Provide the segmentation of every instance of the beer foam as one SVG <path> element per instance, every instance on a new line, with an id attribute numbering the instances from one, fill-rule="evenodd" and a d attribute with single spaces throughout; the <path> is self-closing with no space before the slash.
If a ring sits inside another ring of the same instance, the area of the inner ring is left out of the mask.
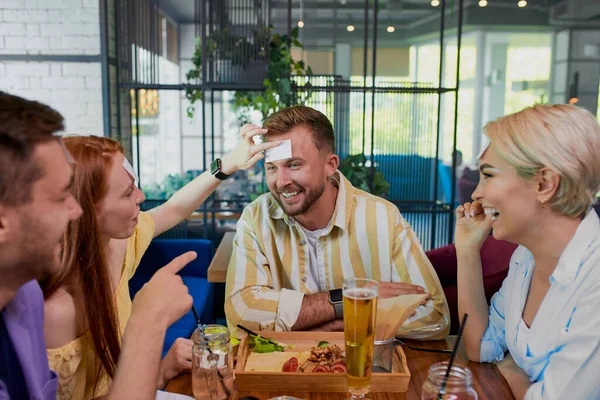
<path id="1" fill-rule="evenodd" d="M 377 297 L 377 290 L 370 288 L 351 288 L 345 290 L 343 295 L 348 298 L 361 300 L 362 299 L 371 299 Z"/>

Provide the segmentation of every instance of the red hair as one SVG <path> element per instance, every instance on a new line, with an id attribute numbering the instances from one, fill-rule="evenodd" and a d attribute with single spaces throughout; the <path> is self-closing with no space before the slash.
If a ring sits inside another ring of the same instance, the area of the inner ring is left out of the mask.
<path id="1" fill-rule="evenodd" d="M 105 198 L 107 191 L 107 177 L 114 155 L 125 150 L 118 142 L 107 138 L 91 136 L 65 137 L 64 142 L 76 162 L 73 172 L 74 176 L 73 194 L 83 211 L 80 218 L 70 222 L 62 243 L 62 256 L 63 270 L 41 283 L 46 299 L 66 283 L 75 280 L 82 292 L 85 314 L 85 323 L 90 332 L 99 365 L 95 374 L 98 379 L 103 368 L 112 379 L 115 373 L 120 350 L 120 333 L 115 300 L 115 294 L 111 284 L 106 252 L 101 236 L 96 215 L 96 206 Z"/>

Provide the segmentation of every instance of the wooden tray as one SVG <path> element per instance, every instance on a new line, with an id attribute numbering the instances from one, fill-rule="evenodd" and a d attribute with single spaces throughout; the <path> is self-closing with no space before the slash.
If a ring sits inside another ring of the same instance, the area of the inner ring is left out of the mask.
<path id="1" fill-rule="evenodd" d="M 315 373 L 299 372 L 295 373 L 273 372 L 250 372 L 244 371 L 247 358 L 250 352 L 249 345 L 252 340 L 248 340 L 248 335 L 244 334 L 239 345 L 237 361 L 235 371 L 236 383 L 239 390 L 244 391 L 287 391 L 320 392 L 347 392 L 346 375 L 338 373 Z M 406 392 L 409 384 L 411 374 L 408 368 L 406 358 L 401 346 L 397 346 L 394 353 L 392 373 L 373 373 L 370 392 Z M 290 345 L 295 345 L 292 352 L 307 350 L 317 345 L 319 341 L 327 341 L 331 344 L 336 344 L 344 350 L 344 339 L 343 332 L 264 332 L 265 337 Z"/>

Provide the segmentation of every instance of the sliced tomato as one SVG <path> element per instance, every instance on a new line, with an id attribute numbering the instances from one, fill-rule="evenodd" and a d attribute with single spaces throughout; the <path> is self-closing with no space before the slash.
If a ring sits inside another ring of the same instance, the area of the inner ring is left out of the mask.
<path id="1" fill-rule="evenodd" d="M 283 365 L 282 370 L 282 372 L 297 372 L 298 368 L 298 360 L 296 357 L 292 357 Z"/>
<path id="2" fill-rule="evenodd" d="M 346 366 L 344 362 L 337 362 L 333 364 L 331 368 L 332 372 L 339 373 L 345 373 L 346 371 Z"/>
<path id="3" fill-rule="evenodd" d="M 332 372 L 330 368 L 326 366 L 322 365 L 318 365 L 311 371 L 314 372 Z"/>

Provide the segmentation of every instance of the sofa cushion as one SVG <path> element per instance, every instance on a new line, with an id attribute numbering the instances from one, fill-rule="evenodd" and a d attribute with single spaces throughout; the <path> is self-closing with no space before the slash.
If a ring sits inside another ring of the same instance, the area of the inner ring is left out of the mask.
<path id="1" fill-rule="evenodd" d="M 194 300 L 194 306 L 203 323 L 213 323 L 214 292 L 213 285 L 206 280 L 207 270 L 213 255 L 213 246 L 210 241 L 201 239 L 185 239 L 177 240 L 155 239 L 151 243 L 134 275 L 129 281 L 130 295 L 132 299 L 140 288 L 145 284 L 158 269 L 172 261 L 172 259 L 188 251 L 193 251 L 197 252 L 197 258 L 186 266 L 178 273 L 182 278 Z M 170 348 L 175 339 L 179 337 L 189 338 L 196 327 L 196 321 L 191 310 L 186 315 L 172 325 L 166 332 L 163 350 L 163 357 Z"/>
<path id="2" fill-rule="evenodd" d="M 481 256 L 484 287 L 486 298 L 489 304 L 490 299 L 500 288 L 503 281 L 507 276 L 510 260 L 517 245 L 509 242 L 497 240 L 491 234 L 485 241 L 480 252 Z M 431 250 L 426 253 L 434 268 L 439 278 L 447 300 L 450 311 L 451 319 L 451 328 L 450 333 L 455 334 L 458 330 L 459 323 L 457 293 L 457 265 L 456 250 L 454 244 Z"/>

